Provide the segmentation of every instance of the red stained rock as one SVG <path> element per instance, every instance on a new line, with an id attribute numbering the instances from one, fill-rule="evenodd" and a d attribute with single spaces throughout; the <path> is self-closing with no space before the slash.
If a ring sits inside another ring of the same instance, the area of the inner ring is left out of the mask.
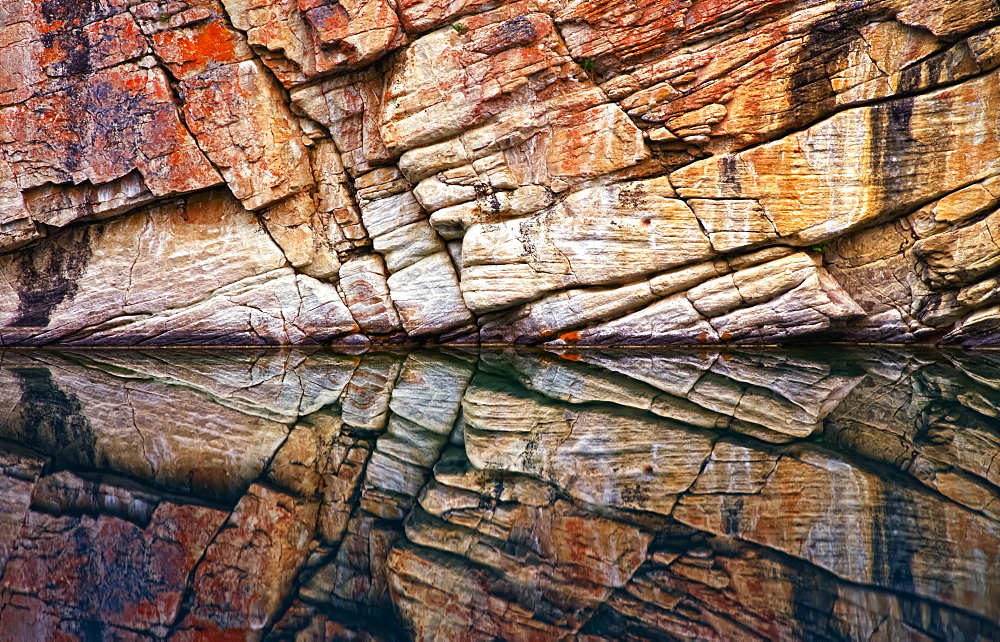
<path id="1" fill-rule="evenodd" d="M 138 169 L 152 194 L 160 196 L 196 190 L 218 184 L 218 175 L 199 150 L 190 134 L 179 119 L 166 75 L 160 70 L 143 68 L 133 62 L 96 72 L 62 90 L 30 99 L 25 102 L 0 109 L 0 144 L 22 150 L 10 165 L 20 189 L 25 190 L 47 183 L 107 183 Z"/>
<path id="2" fill-rule="evenodd" d="M 570 329 L 592 343 L 793 341 L 807 338 L 910 341 L 921 338 L 965 345 L 996 344 L 1000 301 L 993 272 L 1000 259 L 978 220 L 1000 201 L 996 156 L 1000 5 L 979 0 L 761 0 L 750 3 L 733 0 L 516 0 L 6 0 L 0 13 L 0 253 L 34 244 L 77 258 L 87 254 L 85 237 L 97 226 L 77 227 L 72 241 L 52 229 L 119 216 L 163 199 L 219 186 L 260 219 L 290 267 L 265 278 L 234 306 L 216 301 L 169 316 L 129 321 L 129 343 L 323 343 L 359 330 L 381 339 L 426 337 L 447 344 L 510 335 L 514 316 L 571 287 L 579 310 L 616 297 L 598 286 L 648 291 L 633 302 L 582 312 Z M 658 287 L 666 269 L 700 269 L 778 244 L 817 249 L 843 235 L 906 222 L 915 225 L 912 257 L 894 258 L 893 250 L 853 276 L 832 268 L 815 283 L 766 307 L 745 305 L 709 325 L 686 301 L 665 299 Z M 704 231 L 711 243 L 689 257 L 655 241 L 642 251 L 650 261 L 630 271 L 629 246 L 668 226 L 680 240 Z M 616 205 L 617 186 L 653 180 L 662 188 L 652 202 L 630 188 Z M 81 342 L 113 341 L 88 321 L 82 330 Z M 93 270 L 125 273 L 129 269 L 100 254 Z M 23 327 L 6 322 L 0 343 L 23 340 Z M 503 312 L 483 336 L 475 314 Z M 266 295 L 290 290 L 305 277 L 310 296 Z M 39 295 L 10 285 L 3 302 Z M 81 289 L 76 271 L 67 269 L 65 291 Z M 309 296 L 318 300 L 303 315 L 291 310 Z M 565 209 L 582 195 L 592 196 L 578 212 Z M 639 202 L 663 217 L 636 211 Z M 378 251 L 385 269 L 368 258 Z"/>
<path id="3" fill-rule="evenodd" d="M 199 0 L 196 4 L 200 12 L 192 15 L 195 9 L 164 19 L 167 2 L 147 4 L 154 5 L 143 13 L 149 18 L 144 22 L 144 29 L 150 33 L 157 55 L 167 66 L 175 77 L 182 80 L 205 72 L 218 66 L 237 63 L 251 59 L 253 55 L 243 35 L 232 27 L 225 19 L 225 12 L 221 4 L 212 0 Z M 164 22 L 172 28 L 160 29 Z"/>
<path id="4" fill-rule="evenodd" d="M 400 0 L 398 4 L 403 24 L 407 31 L 411 33 L 424 31 L 445 25 L 449 21 L 466 14 L 475 13 L 492 7 L 494 3 L 490 0 L 453 0 L 447 3 L 438 2 L 434 0 Z"/>
<path id="5" fill-rule="evenodd" d="M 389 149 L 397 153 L 450 138 L 485 123 L 522 103 L 529 103 L 524 113 L 507 119 L 530 121 L 521 126 L 540 125 L 560 114 L 597 105 L 603 98 L 570 59 L 550 16 L 531 12 L 530 3 L 521 2 L 463 21 L 462 30 L 437 31 L 420 39 L 395 58 L 382 99 L 381 133 Z M 533 124 L 528 117 L 532 102 L 546 102 L 551 99 L 549 114 L 535 116 Z"/>
<path id="6" fill-rule="evenodd" d="M 74 642 L 78 640 L 86 640 L 96 628 L 100 631 L 101 639 L 116 642 L 135 642 L 151 639 L 146 635 L 101 623 L 95 626 L 93 622 L 83 622 L 61 617 L 60 613 L 47 610 L 48 605 L 36 598 L 24 595 L 13 595 L 11 599 L 0 606 L 0 615 L 3 625 L 0 635 L 0 642 L 20 642 L 24 640 L 53 640 L 61 642 Z"/>
<path id="7" fill-rule="evenodd" d="M 34 486 L 45 462 L 43 458 L 32 455 L 24 450 L 0 450 L 0 577 L 4 576 L 4 570 L 9 556 L 15 546 L 30 505 Z"/>
<path id="8" fill-rule="evenodd" d="M 392 3 L 382 0 L 351 0 L 340 2 L 328 0 L 223 0 L 234 25 L 247 33 L 250 44 L 262 51 L 261 57 L 286 87 L 291 87 L 337 71 L 345 71 L 371 63 L 387 52 L 406 42 Z"/>
<path id="9" fill-rule="evenodd" d="M 178 627 L 176 638 L 180 640 L 213 638 L 226 639 L 245 639 L 260 634 L 261 630 L 272 622 L 301 565 L 305 560 L 316 519 L 316 505 L 295 499 L 263 485 L 254 484 L 237 505 L 227 524 L 211 544 L 196 572 L 192 584 L 195 596 L 190 611 Z"/>
<path id="10" fill-rule="evenodd" d="M 94 70 L 110 67 L 142 56 L 149 52 L 149 47 L 137 24 L 129 13 L 121 13 L 91 24 L 84 28 L 83 32 L 87 40 L 90 68 Z"/>
<path id="11" fill-rule="evenodd" d="M 184 110 L 188 125 L 206 154 L 221 171 L 234 195 L 250 210 L 256 210 L 304 189 L 313 183 L 312 171 L 301 131 L 285 104 L 278 86 L 258 61 L 248 61 L 216 68 L 184 81 L 182 87 L 186 100 Z"/>
<path id="12" fill-rule="evenodd" d="M 166 74 L 149 55 L 153 48 L 123 1 L 64 2 L 25 0 L 7 7 L 0 21 L 0 129 L 0 154 L 5 157 L 0 166 L 0 197 L 7 220 L 23 219 L 20 233 L 1 241 L 8 248 L 40 234 L 31 232 L 32 218 L 59 227 L 83 216 L 119 213 L 158 197 L 194 191 L 218 184 L 220 179 L 183 124 Z M 130 174 L 139 186 L 116 183 Z M 48 202 L 65 201 L 56 216 Z M 23 204 L 14 197 L 14 190 L 25 193 Z M 87 189 L 107 185 L 105 191 Z M 32 193 L 39 187 L 45 194 Z"/>
<path id="13" fill-rule="evenodd" d="M 101 622 L 115 626 L 162 635 L 178 616 L 182 597 L 191 571 L 225 517 L 225 513 L 211 508 L 161 503 L 146 527 L 123 519 L 102 515 L 95 518 L 88 515 L 59 517 L 35 512 L 28 514 L 17 548 L 13 551 L 0 587 L 0 613 L 26 608 L 41 611 L 31 617 L 36 635 L 43 633 L 53 617 Z M 35 596 L 37 600 L 23 600 L 24 595 Z"/>

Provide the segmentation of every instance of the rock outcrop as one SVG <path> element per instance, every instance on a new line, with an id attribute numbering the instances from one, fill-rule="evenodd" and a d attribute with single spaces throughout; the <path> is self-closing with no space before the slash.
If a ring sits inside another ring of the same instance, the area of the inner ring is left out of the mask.
<path id="1" fill-rule="evenodd" d="M 823 341 L 1000 345 L 1000 82 L 1000 7 L 980 0 L 763 0 L 643 0 L 624 4 L 585 0 L 450 1 L 404 0 L 0 0 L 0 345 L 247 345 L 422 342 L 580 345 L 739 344 Z"/>
<path id="2" fill-rule="evenodd" d="M 369 353 L 202 351 L 4 351 L 0 369 L 0 481 L 0 640 L 49 639 L 547 639 L 937 639 L 994 640 L 1000 635 L 1000 372 L 996 355 L 868 348 L 826 352 L 629 350 Z"/>

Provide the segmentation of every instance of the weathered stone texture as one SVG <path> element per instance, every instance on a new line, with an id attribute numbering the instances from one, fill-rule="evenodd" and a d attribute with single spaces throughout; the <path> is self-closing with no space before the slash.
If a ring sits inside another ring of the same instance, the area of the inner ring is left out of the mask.
<path id="1" fill-rule="evenodd" d="M 144 528 L 130 521 L 112 516 L 55 516 L 41 512 L 30 512 L 22 529 L 20 543 L 8 560 L 0 589 L 6 634 L 16 638 L 18 631 L 28 637 L 45 631 L 45 624 L 56 625 L 60 620 L 103 621 L 113 626 L 163 636 L 178 617 L 189 574 L 226 516 L 224 512 L 208 508 L 162 502 L 155 510 Z M 59 582 L 47 581 L 58 576 Z"/>
<path id="2" fill-rule="evenodd" d="M 251 639 L 272 623 L 281 606 L 282 596 L 289 591 L 295 576 L 307 553 L 305 545 L 314 530 L 317 506 L 313 503 L 295 499 L 260 485 L 253 485 L 239 502 L 218 536 L 213 539 L 196 569 L 192 583 L 196 597 L 187 615 L 177 626 L 175 637 L 179 639 L 202 639 L 209 636 L 239 636 Z"/>
<path id="3" fill-rule="evenodd" d="M 3 344 L 36 344 L 54 341 L 116 345 L 299 343 L 318 333 L 313 341 L 358 329 L 334 286 L 301 274 L 295 274 L 261 223 L 226 192 L 212 191 L 158 206 L 141 214 L 98 225 L 61 231 L 47 243 L 0 258 L 5 279 L 0 307 L 6 327 L 0 334 Z"/>
<path id="4" fill-rule="evenodd" d="M 1000 250 L 994 243 L 1000 194 L 1000 8 L 978 0 L 763 0 L 641 0 L 618 4 L 594 0 L 430 1 L 422 0 L 6 0 L 0 18 L 0 250 L 17 266 L 0 267 L 0 342 L 7 344 L 275 344 L 427 341 L 538 344 L 778 343 L 825 340 L 998 346 Z M 157 213 L 214 198 L 217 212 L 227 212 L 238 199 L 245 216 L 233 231 L 242 241 L 222 247 L 217 279 L 207 279 L 198 262 L 160 258 L 159 286 L 123 276 L 146 265 L 126 248 L 187 242 L 210 248 L 220 241 L 208 227 L 148 224 Z M 782 259 L 795 251 L 810 252 L 815 266 L 791 275 Z M 140 309 L 119 302 L 123 292 L 165 303 Z M 230 270 L 258 258 L 270 269 Z"/>
<path id="5" fill-rule="evenodd" d="M 329 2 L 325 0 L 262 2 L 258 0 L 222 0 L 235 26 L 246 33 L 249 44 L 263 49 L 261 57 L 286 86 L 304 83 L 320 76 L 357 67 L 374 61 L 391 49 L 404 44 L 405 40 L 393 3 L 382 0 L 362 0 L 340 3 Z"/>
<path id="6" fill-rule="evenodd" d="M 816 244 L 863 224 L 894 214 L 899 214 L 1000 172 L 1000 141 L 996 136 L 995 104 L 1000 96 L 1000 75 L 993 73 L 955 88 L 845 111 L 803 132 L 747 151 L 695 163 L 670 175 L 681 196 L 692 199 L 705 199 L 706 227 L 711 230 L 721 218 L 736 231 L 752 231 L 755 219 L 767 220 L 773 228 L 761 238 L 786 238 L 798 245 Z M 972 136 L 977 136 L 974 155 L 967 146 Z M 942 119 L 948 123 L 949 135 L 942 134 Z"/>

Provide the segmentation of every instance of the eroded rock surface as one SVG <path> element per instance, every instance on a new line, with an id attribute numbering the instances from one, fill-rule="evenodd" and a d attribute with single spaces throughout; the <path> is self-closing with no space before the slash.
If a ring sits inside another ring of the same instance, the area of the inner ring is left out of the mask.
<path id="1" fill-rule="evenodd" d="M 247 345 L 411 342 L 562 345 L 761 344 L 825 341 L 1000 346 L 1000 120 L 1000 8 L 978 0 L 769 0 L 748 4 L 735 1 L 457 0 L 2 0 L 0 15 L 0 345 Z"/>

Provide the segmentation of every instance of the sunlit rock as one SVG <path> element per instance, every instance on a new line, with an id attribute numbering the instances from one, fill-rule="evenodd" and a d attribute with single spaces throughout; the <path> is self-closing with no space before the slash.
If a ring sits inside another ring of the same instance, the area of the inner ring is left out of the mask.
<path id="1" fill-rule="evenodd" d="M 579 192 L 569 197 L 560 205 L 523 220 L 473 226 L 463 241 L 462 289 L 471 310 L 486 312 L 536 298 L 548 291 L 585 284 L 619 283 L 711 257 L 713 253 L 708 240 L 700 230 L 691 211 L 682 201 L 675 199 L 670 183 L 665 178 Z"/>
<path id="2" fill-rule="evenodd" d="M 975 153 L 968 153 L 962 142 L 979 132 L 994 131 L 989 110 L 981 110 L 979 103 L 992 103 L 998 94 L 996 72 L 964 84 L 960 93 L 946 90 L 845 111 L 800 133 L 742 152 L 705 160 L 673 173 L 671 179 L 683 199 L 706 199 L 711 208 L 694 211 L 711 232 L 723 221 L 745 231 L 754 230 L 755 221 L 767 221 L 771 227 L 758 239 L 746 239 L 728 250 L 785 238 L 797 245 L 815 244 L 884 216 L 896 215 L 965 186 L 968 182 L 996 176 L 1000 169 L 995 161 L 1000 142 L 988 133 L 975 146 Z M 941 137 L 939 121 L 946 116 L 957 136 Z M 942 179 L 930 185 L 922 178 L 930 172 Z"/>
<path id="3" fill-rule="evenodd" d="M 281 264 L 235 278 L 227 273 L 184 305 L 109 313 L 106 301 L 82 300 L 59 329 L 0 315 L 0 343 L 258 344 L 398 342 L 634 345 L 798 342 L 824 340 L 996 345 L 996 257 L 987 236 L 1000 195 L 995 113 L 1000 47 L 997 8 L 972 0 L 755 3 L 646 0 L 622 6 L 585 0 L 453 1 L 200 0 L 68 3 L 60 0 L 23 0 L 0 16 L 0 249 L 32 264 L 46 301 L 144 291 L 163 301 L 187 288 L 190 260 L 160 261 L 181 268 L 155 284 L 89 279 L 81 264 L 107 273 L 124 271 L 126 247 L 181 238 L 211 248 L 222 235 L 194 226 L 147 229 L 146 216 L 214 193 L 234 196 L 253 217 L 241 238 L 259 233 L 284 256 Z M 808 250 L 818 272 L 803 279 L 783 270 L 792 246 Z M 763 265 L 733 291 L 706 293 L 707 282 Z M 219 255 L 233 264 L 271 251 L 226 244 Z M 105 248 L 93 241 L 119 216 L 119 237 Z M 307 279 L 330 283 L 359 327 L 352 330 L 330 290 Z M 250 294 L 224 289 L 259 274 L 270 283 L 246 282 Z M 278 267 L 295 270 L 297 297 Z M 16 296 L 27 289 L 7 276 Z"/>
<path id="4" fill-rule="evenodd" d="M 278 1 L 273 3 L 249 2 L 245 0 L 223 0 L 234 26 L 247 33 L 248 42 L 262 50 L 261 57 L 286 86 L 304 83 L 319 76 L 360 66 L 376 59 L 387 51 L 405 42 L 393 4 L 380 0 L 366 0 L 344 3 Z"/>

